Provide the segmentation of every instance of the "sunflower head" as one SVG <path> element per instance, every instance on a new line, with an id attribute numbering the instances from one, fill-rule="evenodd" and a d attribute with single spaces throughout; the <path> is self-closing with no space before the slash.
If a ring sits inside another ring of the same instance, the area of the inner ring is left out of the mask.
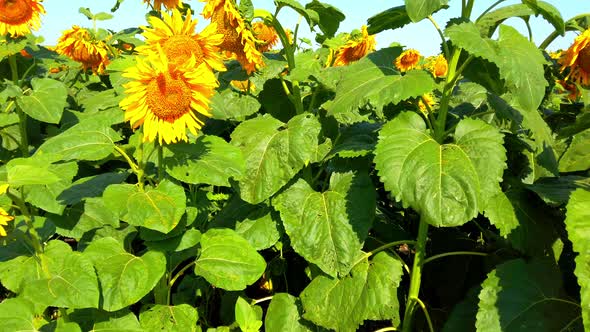
<path id="1" fill-rule="evenodd" d="M 40 14 L 45 14 L 45 9 L 39 1 L 35 0 L 0 0 L 0 35 L 9 35 L 12 37 L 19 37 L 31 33 L 31 30 L 38 30 L 40 26 Z"/>
<path id="2" fill-rule="evenodd" d="M 412 49 L 408 49 L 400 54 L 395 61 L 395 65 L 398 70 L 402 72 L 408 71 L 412 69 L 417 68 L 421 59 L 421 55 L 418 50 Z"/>
<path id="3" fill-rule="evenodd" d="M 349 40 L 342 46 L 336 50 L 331 52 L 328 62 L 335 66 L 342 66 L 347 65 L 358 60 L 375 50 L 376 42 L 373 35 L 369 35 L 366 26 L 362 26 L 360 34 L 351 35 Z"/>
<path id="4" fill-rule="evenodd" d="M 162 13 L 162 19 L 152 15 L 148 20 L 152 27 L 143 27 L 146 44 L 138 48 L 139 53 L 157 53 L 157 48 L 161 47 L 170 63 L 178 65 L 186 62 L 192 57 L 194 57 L 197 65 L 205 63 L 213 69 L 220 71 L 224 71 L 225 67 L 223 63 L 223 59 L 219 54 L 218 46 L 223 42 L 224 35 L 216 33 L 216 25 L 212 24 L 208 26 L 199 34 L 195 33 L 195 27 L 199 21 L 192 19 L 190 11 L 188 11 L 185 19 L 177 9 L 173 9 L 172 14 Z"/>
<path id="5" fill-rule="evenodd" d="M 125 110 L 125 120 L 129 121 L 133 128 L 143 125 L 144 141 L 153 141 L 157 138 L 160 143 L 174 143 L 182 140 L 187 141 L 187 127 L 195 136 L 204 123 L 205 119 L 211 116 L 209 109 L 209 102 L 218 84 L 213 71 L 204 63 L 197 66 L 195 58 L 191 57 L 185 64 L 180 65 L 169 63 L 165 54 L 161 48 L 158 53 L 137 60 L 137 65 L 126 70 L 124 76 L 134 80 L 124 85 L 126 96 L 120 103 L 121 108 Z"/>
<path id="6" fill-rule="evenodd" d="M 3 227 L 8 225 L 8 221 L 10 221 L 14 220 L 14 217 L 9 215 L 3 208 L 0 208 L 0 236 L 7 236 L 7 232 Z"/>
<path id="7" fill-rule="evenodd" d="M 279 38 L 274 28 L 267 25 L 263 22 L 256 22 L 252 24 L 252 29 L 257 40 L 257 49 L 261 52 L 265 52 L 270 51 L 273 47 L 277 45 Z"/>
<path id="8" fill-rule="evenodd" d="M 224 36 L 223 42 L 218 47 L 225 52 L 226 56 L 231 58 L 235 58 L 249 74 L 259 69 L 264 66 L 262 54 L 256 47 L 256 39 L 239 12 L 235 6 L 233 0 L 200 0 L 206 2 L 202 13 L 206 20 L 210 18 L 212 23 L 216 23 L 217 32 Z"/>
<path id="9" fill-rule="evenodd" d="M 562 72 L 569 68 L 569 73 L 566 78 L 575 83 L 578 83 L 584 86 L 590 86 L 590 29 L 587 29 L 575 39 L 573 44 L 565 52 L 559 60 L 561 66 L 560 70 Z"/>
<path id="10" fill-rule="evenodd" d="M 109 61 L 108 56 L 108 48 L 105 42 L 94 38 L 87 29 L 74 25 L 71 29 L 64 31 L 62 35 L 58 40 L 57 46 L 55 47 L 55 51 L 59 54 L 65 55 L 82 64 L 84 70 L 91 69 L 94 73 L 103 74 Z"/>
<path id="11" fill-rule="evenodd" d="M 143 0 L 143 2 L 148 4 L 148 6 L 152 6 L 155 11 L 161 12 L 162 6 L 163 5 L 164 6 L 166 10 L 171 10 L 176 8 L 182 6 L 182 0 Z"/>
<path id="12" fill-rule="evenodd" d="M 426 66 L 433 75 L 435 78 L 444 77 L 447 75 L 448 69 L 448 65 L 447 61 L 443 55 L 439 54 L 438 56 L 434 57 L 428 62 L 427 66 Z"/>

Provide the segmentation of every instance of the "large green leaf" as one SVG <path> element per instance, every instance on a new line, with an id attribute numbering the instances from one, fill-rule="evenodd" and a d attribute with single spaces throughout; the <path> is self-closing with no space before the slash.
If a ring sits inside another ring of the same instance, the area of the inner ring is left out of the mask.
<path id="1" fill-rule="evenodd" d="M 35 153 L 40 155 L 47 154 L 55 154 L 59 155 L 61 160 L 86 160 L 93 161 L 103 159 L 113 152 L 115 147 L 115 142 L 122 139 L 108 124 L 89 119 L 70 128 L 62 133 L 51 138 L 44 142 Z"/>
<path id="2" fill-rule="evenodd" d="M 569 201 L 571 193 L 575 191 L 578 187 L 590 191 L 590 178 L 572 175 L 568 175 L 566 176 L 562 176 L 555 178 L 543 178 L 535 182 L 534 184 L 527 186 L 527 189 L 531 190 L 537 194 L 543 201 L 552 206 L 558 206 L 566 204 Z"/>
<path id="3" fill-rule="evenodd" d="M 67 162 L 69 163 L 53 164 L 48 166 L 49 171 L 60 175 L 60 181 L 45 185 L 40 184 L 23 186 L 22 192 L 23 192 L 26 201 L 37 207 L 49 212 L 59 214 L 63 212 L 65 205 L 56 198 L 70 185 L 72 180 L 78 171 L 78 165 L 74 162 Z"/>
<path id="4" fill-rule="evenodd" d="M 337 8 L 329 4 L 321 2 L 317 0 L 312 0 L 311 2 L 307 3 L 305 7 L 308 12 L 313 12 L 317 13 L 318 20 L 317 23 L 318 26 L 325 36 L 329 38 L 333 37 L 338 30 L 340 23 L 345 19 L 345 15 Z"/>
<path id="5" fill-rule="evenodd" d="M 113 172 L 105 172 L 97 175 L 81 178 L 74 182 L 57 197 L 58 200 L 64 204 L 73 205 L 87 198 L 101 197 L 107 186 L 113 184 L 118 184 L 122 182 L 130 175 L 126 172 L 117 173 Z"/>
<path id="6" fill-rule="evenodd" d="M 11 186 L 32 185 L 49 185 L 60 181 L 61 177 L 51 170 L 51 165 L 47 158 L 29 157 L 31 158 L 15 158 L 10 160 L 6 165 L 7 177 L 7 181 Z"/>
<path id="7" fill-rule="evenodd" d="M 211 229 L 202 235 L 201 242 L 201 253 L 196 262 L 195 269 L 195 273 L 203 277 L 214 286 L 228 290 L 243 290 L 249 285 L 253 284 L 265 271 L 266 263 L 262 256 L 249 244 L 249 242 L 232 230 L 228 229 Z"/>
<path id="8" fill-rule="evenodd" d="M 287 293 L 277 293 L 274 294 L 267 311 L 265 319 L 265 327 L 267 331 L 299 332 L 309 332 L 313 331 L 302 318 L 303 312 L 302 306 L 299 299 Z"/>
<path id="9" fill-rule="evenodd" d="M 67 89 L 63 82 L 48 78 L 40 78 L 34 77 L 31 82 L 33 92 L 29 95 L 22 96 L 17 98 L 17 103 L 23 111 L 33 118 L 40 121 L 57 124 L 60 120 L 64 109 L 67 105 L 66 99 L 68 95 Z"/>
<path id="10" fill-rule="evenodd" d="M 489 219 L 490 223 L 496 226 L 500 230 L 500 235 L 506 237 L 515 229 L 519 227 L 519 220 L 516 211 L 507 195 L 503 192 L 499 192 L 491 198 L 486 207 L 485 216 Z"/>
<path id="11" fill-rule="evenodd" d="M 318 137 L 321 127 L 317 119 L 312 114 L 303 114 L 294 117 L 286 124 L 267 115 L 243 122 L 235 129 L 231 136 L 233 144 L 241 148 L 242 152 L 246 159 L 246 171 L 239 183 L 240 196 L 244 201 L 254 204 L 260 203 L 274 194 L 281 188 L 312 159 L 317 149 Z"/>
<path id="12" fill-rule="evenodd" d="M 106 206 L 113 210 L 124 221 L 135 226 L 140 226 L 164 233 L 167 233 L 176 227 L 186 210 L 186 196 L 183 188 L 171 181 L 166 180 L 162 182 L 155 188 L 149 187 L 144 190 L 140 189 L 136 186 L 125 184 L 116 184 L 108 186 L 104 192 L 103 196 Z"/>
<path id="13" fill-rule="evenodd" d="M 258 332 L 262 326 L 262 311 L 260 307 L 253 305 L 251 305 L 245 300 L 241 297 L 238 297 L 235 306 L 235 316 L 236 322 L 240 328 L 241 331 L 246 332 Z"/>
<path id="14" fill-rule="evenodd" d="M 580 308 L 578 304 L 564 298 L 560 280 L 561 275 L 551 258 L 534 260 L 528 264 L 522 259 L 512 260 L 497 266 L 495 270 L 489 273 L 482 285 L 482 290 L 479 295 L 479 308 L 476 318 L 477 332 L 524 331 L 538 332 L 545 331 L 562 331 L 567 329 L 578 330 L 581 326 L 575 324 L 580 323 Z"/>
<path id="15" fill-rule="evenodd" d="M 99 290 L 97 278 L 91 263 L 89 259 L 80 253 L 72 251 L 69 245 L 61 241 L 55 240 L 49 242 L 40 258 L 40 263 L 44 266 L 38 270 L 43 271 L 36 280 L 28 282 L 23 285 L 23 290 L 22 295 L 26 298 L 37 304 L 42 304 L 48 306 L 75 308 L 97 308 L 99 303 Z"/>
<path id="16" fill-rule="evenodd" d="M 590 169 L 590 129 L 587 129 L 575 135 L 574 135 L 572 140 L 564 154 L 561 157 L 559 161 L 559 172 L 567 172 L 584 171 Z"/>
<path id="17" fill-rule="evenodd" d="M 4 331 L 37 332 L 38 330 L 35 323 L 35 315 L 33 303 L 23 298 L 17 297 L 19 298 L 14 298 L 4 299 L 0 304 L 0 331 Z"/>
<path id="18" fill-rule="evenodd" d="M 447 5 L 448 0 L 405 0 L 405 4 L 408 15 L 413 22 L 418 22 L 432 14 Z"/>
<path id="19" fill-rule="evenodd" d="M 395 29 L 400 28 L 411 22 L 411 21 L 407 13 L 405 5 L 390 8 L 369 18 L 367 21 L 368 25 L 368 32 L 371 34 L 375 34 L 388 29 Z"/>
<path id="20" fill-rule="evenodd" d="M 139 257 L 125 251 L 122 244 L 114 238 L 106 237 L 92 241 L 84 251 L 84 256 L 89 258 L 95 266 L 102 292 L 101 297 L 102 309 L 109 311 L 116 311 L 135 303 L 151 291 L 163 275 L 166 269 L 166 259 L 163 253 L 150 251 Z"/>
<path id="21" fill-rule="evenodd" d="M 146 332 L 140 325 L 135 314 L 126 309 L 115 312 L 106 312 L 101 310 L 91 309 L 85 309 L 83 310 L 76 310 L 68 314 L 68 319 L 77 323 L 81 326 L 82 331 L 103 332 Z"/>
<path id="22" fill-rule="evenodd" d="M 222 120 L 234 120 L 243 121 L 246 117 L 255 113 L 260 109 L 260 104 L 257 99 L 251 96 L 239 94 L 228 89 L 215 94 L 211 99 L 211 106 L 212 118 Z"/>
<path id="23" fill-rule="evenodd" d="M 349 275 L 339 279 L 321 275 L 315 278 L 301 293 L 301 300 L 305 312 L 303 317 L 323 327 L 340 331 L 356 331 L 359 325 L 365 320 L 392 320 L 394 325 L 399 324 L 399 306 L 397 294 L 397 290 L 403 274 L 401 262 L 384 252 L 379 252 L 370 262 L 366 257 L 362 257 Z"/>
<path id="24" fill-rule="evenodd" d="M 188 304 L 182 304 L 175 306 L 159 305 L 155 305 L 140 313 L 139 321 L 143 329 L 150 332 L 155 331 L 182 331 L 191 332 L 202 331 L 198 325 L 197 327 L 198 314 L 197 310 Z"/>
<path id="25" fill-rule="evenodd" d="M 301 179 L 278 196 L 273 201 L 273 205 L 281 214 L 281 218 L 286 232 L 289 236 L 293 249 L 308 261 L 315 264 L 327 274 L 332 276 L 345 275 L 350 271 L 366 237 L 373 220 L 376 202 L 373 185 L 367 174 L 362 172 L 356 173 L 348 172 L 346 173 L 333 173 L 330 182 L 330 189 L 321 193 L 314 190 L 308 183 Z"/>
<path id="26" fill-rule="evenodd" d="M 575 259 L 576 264 L 575 273 L 580 287 L 582 314 L 585 331 L 590 330 L 590 244 L 588 240 L 590 236 L 590 202 L 590 190 L 577 189 L 571 196 L 567 208 L 567 217 L 565 221 L 569 239 L 573 245 L 573 250 L 579 254 Z"/>
<path id="27" fill-rule="evenodd" d="M 534 14 L 534 12 L 529 6 L 522 4 L 516 4 L 512 5 L 504 6 L 503 7 L 496 9 L 487 13 L 481 17 L 476 21 L 476 25 L 483 36 L 487 37 L 491 37 L 496 30 L 499 25 L 506 20 L 513 17 L 527 17 Z"/>
<path id="28" fill-rule="evenodd" d="M 387 66 L 375 62 L 370 58 L 366 58 L 353 65 L 346 68 L 343 75 L 336 88 L 336 95 L 333 100 L 326 102 L 323 106 L 328 112 L 329 115 L 333 115 L 352 112 L 368 103 L 379 109 L 390 103 L 396 104 L 403 100 L 414 97 L 418 97 L 435 89 L 435 83 L 431 75 L 425 71 L 410 71 L 406 75 L 402 76 L 392 67 L 392 63 Z"/>
<path id="29" fill-rule="evenodd" d="M 181 143 L 170 145 L 166 147 L 173 155 L 164 159 L 166 170 L 171 176 L 180 181 L 193 184 L 208 184 L 218 186 L 230 186 L 229 178 L 240 179 L 244 172 L 245 166 L 241 150 L 216 136 L 200 136 L 197 140 L 195 144 Z"/>
<path id="30" fill-rule="evenodd" d="M 280 223 L 279 219 L 275 221 L 274 214 L 266 209 L 262 209 L 249 214 L 245 220 L 236 223 L 235 228 L 236 232 L 243 237 L 257 250 L 263 250 L 272 247 L 279 239 L 281 237 L 276 225 Z"/>
<path id="31" fill-rule="evenodd" d="M 83 202 L 78 203 L 66 209 L 62 215 L 50 215 L 51 221 L 55 224 L 57 233 L 63 236 L 79 239 L 88 231 L 108 225 L 115 227 L 120 227 L 119 220 L 117 215 L 107 208 L 102 198 L 88 198 Z"/>
<path id="32" fill-rule="evenodd" d="M 455 142 L 441 145 L 430 136 L 422 118 L 415 113 L 404 112 L 383 127 L 375 153 L 376 168 L 386 189 L 392 192 L 398 200 L 418 211 L 427 222 L 437 227 L 462 225 L 476 216 L 499 190 L 498 183 L 501 179 L 502 171 L 505 167 L 505 151 L 502 145 L 502 136 L 498 130 L 479 120 L 465 119 L 458 124 L 455 131 Z"/>
<path id="33" fill-rule="evenodd" d="M 565 23 L 561 15 L 559 10 L 551 4 L 545 1 L 537 0 L 522 0 L 522 2 L 528 6 L 533 9 L 536 15 L 540 14 L 543 18 L 553 25 L 556 31 L 562 35 L 565 33 Z"/>

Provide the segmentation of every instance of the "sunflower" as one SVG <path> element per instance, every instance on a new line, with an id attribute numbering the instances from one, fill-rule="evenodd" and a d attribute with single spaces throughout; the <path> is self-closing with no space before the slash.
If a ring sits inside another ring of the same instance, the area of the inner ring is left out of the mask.
<path id="1" fill-rule="evenodd" d="M 5 35 L 10 34 L 11 37 L 17 37 L 26 35 L 32 32 L 30 30 L 38 30 L 40 27 L 40 14 L 46 14 L 45 10 L 41 3 L 36 0 L 0 0 L 0 35 Z"/>
<path id="2" fill-rule="evenodd" d="M 109 62 L 108 55 L 108 48 L 105 42 L 94 38 L 87 29 L 74 25 L 71 29 L 64 31 L 62 35 L 59 39 L 55 51 L 59 54 L 66 55 L 75 61 L 80 62 L 85 70 L 90 68 L 95 73 L 101 74 L 104 73 L 106 66 Z"/>
<path id="3" fill-rule="evenodd" d="M 153 0 L 153 4 L 152 5 L 152 0 L 143 0 L 143 2 L 148 4 L 152 6 L 156 11 L 160 12 L 163 4 L 167 11 L 168 10 L 174 9 L 182 5 L 182 0 Z"/>
<path id="4" fill-rule="evenodd" d="M 186 63 L 180 66 L 168 62 L 166 55 L 160 47 L 158 54 L 143 58 L 137 58 L 137 65 L 126 70 L 124 76 L 134 80 L 124 85 L 126 96 L 119 104 L 125 111 L 125 120 L 130 122 L 133 129 L 143 124 L 144 136 L 144 141 L 153 141 L 158 137 L 159 142 L 174 143 L 180 140 L 187 141 L 186 128 L 196 135 L 198 130 L 203 126 L 205 118 L 211 116 L 209 109 L 209 102 L 218 84 L 212 70 L 204 63 L 197 66 L 195 57 L 191 57 Z"/>
<path id="5" fill-rule="evenodd" d="M 256 39 L 239 12 L 236 8 L 233 0 L 200 0 L 203 2 L 207 2 L 203 10 L 203 16 L 207 19 L 211 19 L 212 22 L 217 23 L 217 32 L 224 35 L 223 43 L 218 47 L 225 52 L 226 56 L 235 58 L 249 74 L 259 69 L 264 66 L 261 52 L 256 49 Z"/>
<path id="6" fill-rule="evenodd" d="M 560 71 L 562 72 L 567 68 L 571 69 L 566 78 L 575 83 L 578 83 L 584 86 L 590 85 L 590 29 L 588 29 L 574 39 L 574 42 L 562 56 L 559 61 L 561 65 Z"/>
<path id="7" fill-rule="evenodd" d="M 250 91 L 254 92 L 256 91 L 256 87 L 253 83 L 248 80 L 232 80 L 230 83 L 232 87 L 244 93 L 248 93 Z"/>
<path id="8" fill-rule="evenodd" d="M 401 55 L 396 58 L 395 63 L 396 68 L 402 72 L 417 68 L 421 58 L 421 54 L 417 50 L 413 49 L 409 49 L 401 53 Z"/>
<path id="9" fill-rule="evenodd" d="M 3 226 L 7 226 L 9 224 L 6 222 L 14 220 L 14 217 L 9 215 L 3 208 L 0 208 L 0 236 L 7 236 L 7 234 Z"/>
<path id="10" fill-rule="evenodd" d="M 425 116 L 427 116 L 429 112 L 429 110 L 433 111 L 433 108 L 436 104 L 434 96 L 430 93 L 429 93 L 422 95 L 420 99 L 418 101 L 418 107 L 421 113 Z"/>
<path id="11" fill-rule="evenodd" d="M 266 25 L 264 22 L 256 22 L 252 24 L 252 29 L 256 38 L 258 41 L 257 45 L 257 49 L 261 52 L 266 52 L 272 49 L 278 42 L 279 38 L 274 28 Z"/>
<path id="12" fill-rule="evenodd" d="M 567 98 L 571 101 L 576 101 L 580 96 L 580 92 L 577 87 L 576 84 L 574 84 L 565 80 L 556 80 L 556 86 L 559 93 L 564 93 L 564 95 L 567 91 Z"/>
<path id="13" fill-rule="evenodd" d="M 145 46 L 138 47 L 138 51 L 145 53 L 148 52 L 157 52 L 156 45 L 160 45 L 167 57 L 170 63 L 179 65 L 185 63 L 190 57 L 195 57 L 197 66 L 203 62 L 213 69 L 219 71 L 225 71 L 225 67 L 223 63 L 223 58 L 219 55 L 217 46 L 222 43 L 224 36 L 216 33 L 216 23 L 207 26 L 199 35 L 194 32 L 198 20 L 192 18 L 189 10 L 184 21 L 182 15 L 177 9 L 173 9 L 172 14 L 162 13 L 163 20 L 152 15 L 148 20 L 152 27 L 143 27 L 146 44 Z"/>
<path id="14" fill-rule="evenodd" d="M 447 61 L 443 55 L 439 54 L 438 56 L 434 57 L 428 62 L 427 67 L 433 75 L 436 78 L 440 77 L 444 77 L 447 75 L 448 69 L 448 65 Z"/>
<path id="15" fill-rule="evenodd" d="M 376 43 L 374 35 L 369 35 L 366 26 L 362 26 L 360 34 L 355 35 L 351 35 L 350 39 L 342 46 L 336 50 L 332 50 L 329 56 L 328 63 L 333 65 L 331 66 L 342 66 L 347 65 L 358 60 L 375 50 Z"/>

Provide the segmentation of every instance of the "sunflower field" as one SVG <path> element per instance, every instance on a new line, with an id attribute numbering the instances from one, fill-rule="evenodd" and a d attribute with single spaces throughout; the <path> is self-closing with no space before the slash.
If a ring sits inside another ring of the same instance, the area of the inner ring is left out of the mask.
<path id="1" fill-rule="evenodd" d="M 541 0 L 523 0 L 514 4 L 488 1 L 489 9 L 476 13 L 473 0 L 412 0 L 373 15 L 354 31 L 340 32 L 340 23 L 347 17 L 340 9 L 320 1 L 274 0 L 275 11 L 259 9 L 256 0 L 203 0 L 201 13 L 180 0 L 145 0 L 146 24 L 116 32 L 96 25 L 124 12 L 117 11 L 123 0 L 113 0 L 112 14 L 80 8 L 93 27 L 72 26 L 50 47 L 35 35 L 46 12 L 42 0 L 0 0 L 0 332 L 28 331 L 59 332 L 90 331 L 449 331 L 590 331 L 590 13 L 564 18 L 557 7 Z M 430 57 L 396 43 L 377 48 L 375 34 L 401 28 L 425 20 L 441 53 Z M 547 21 L 554 31 L 536 45 L 529 24 L 533 16 Z M 287 11 L 311 27 L 315 41 L 301 37 L 300 26 L 284 26 L 278 18 Z M 568 49 L 549 51 L 549 45 L 567 32 L 578 35 Z M 505 23 L 509 19 L 522 19 L 529 28 L 529 36 Z M 456 18 L 436 23 L 433 13 L 452 10 Z M 197 31 L 197 21 L 206 22 L 206 27 Z"/>

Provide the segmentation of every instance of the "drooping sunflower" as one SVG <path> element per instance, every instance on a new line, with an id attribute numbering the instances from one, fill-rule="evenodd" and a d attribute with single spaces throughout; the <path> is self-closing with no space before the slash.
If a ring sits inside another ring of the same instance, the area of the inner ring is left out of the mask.
<path id="1" fill-rule="evenodd" d="M 435 78 L 444 77 L 447 75 L 448 69 L 448 63 L 444 56 L 440 53 L 439 55 L 435 57 L 427 64 L 427 68 L 428 68 Z"/>
<path id="2" fill-rule="evenodd" d="M 395 60 L 395 64 L 396 68 L 402 72 L 408 71 L 417 67 L 418 67 L 421 58 L 421 54 L 417 50 L 413 49 L 408 49 L 400 54 Z"/>
<path id="3" fill-rule="evenodd" d="M 235 58 L 249 74 L 261 68 L 264 64 L 261 52 L 256 49 L 256 39 L 239 12 L 236 7 L 233 0 L 200 0 L 206 3 L 202 13 L 204 17 L 212 22 L 217 24 L 217 32 L 224 35 L 224 40 L 219 46 L 221 50 L 225 52 L 226 56 Z"/>
<path id="4" fill-rule="evenodd" d="M 256 22 L 252 24 L 252 29 L 256 38 L 258 42 L 257 45 L 257 49 L 261 52 L 265 52 L 270 51 L 273 47 L 277 45 L 279 38 L 274 28 L 267 25 L 263 22 Z"/>
<path id="5" fill-rule="evenodd" d="M 566 78 L 571 81 L 586 86 L 590 85 L 590 29 L 588 29 L 574 39 L 574 42 L 562 56 L 559 60 L 561 66 L 560 71 L 562 72 L 568 67 L 570 71 Z"/>
<path id="6" fill-rule="evenodd" d="M 198 34 L 194 32 L 198 21 L 192 18 L 189 10 L 184 20 L 182 14 L 176 9 L 172 9 L 172 15 L 162 13 L 163 20 L 152 15 L 148 20 L 152 27 L 143 27 L 146 45 L 138 47 L 138 51 L 143 53 L 150 52 L 157 52 L 157 45 L 160 45 L 167 57 L 169 62 L 175 64 L 182 64 L 189 60 L 189 58 L 194 57 L 197 65 L 205 63 L 214 70 L 221 71 L 225 71 L 225 67 L 223 63 L 223 59 L 219 53 L 218 45 L 223 42 L 224 35 L 216 33 L 216 24 L 212 23 Z"/>
<path id="7" fill-rule="evenodd" d="M 58 40 L 55 50 L 58 54 L 66 55 L 75 61 L 80 62 L 85 70 L 90 68 L 94 73 L 103 74 L 105 70 L 106 66 L 109 62 L 108 54 L 109 54 L 108 48 L 105 42 L 94 38 L 87 29 L 74 25 L 71 29 L 64 31 L 62 35 Z"/>
<path id="8" fill-rule="evenodd" d="M 120 107 L 125 110 L 125 120 L 129 122 L 134 129 L 143 124 L 144 136 L 144 141 L 152 142 L 157 138 L 160 143 L 174 143 L 182 140 L 187 141 L 186 128 L 195 135 L 204 124 L 204 120 L 211 115 L 209 111 L 209 102 L 218 83 L 212 70 L 204 62 L 196 67 L 196 60 L 192 56 L 183 66 L 169 63 L 164 52 L 160 49 L 157 55 L 152 55 L 145 58 L 138 58 L 137 65 L 126 70 L 124 76 L 134 80 L 124 85 L 127 96 L 120 102 Z"/>
<path id="9" fill-rule="evenodd" d="M 143 0 L 143 2 L 148 4 L 152 6 L 156 11 L 160 12 L 161 10 L 162 5 L 168 10 L 174 9 L 182 5 L 182 0 L 153 0 L 153 4 L 152 5 L 152 0 Z"/>
<path id="10" fill-rule="evenodd" d="M 371 52 L 375 50 L 376 44 L 375 38 L 373 35 L 369 35 L 366 26 L 361 26 L 361 33 L 357 35 L 351 35 L 350 39 L 341 47 L 331 53 L 328 60 L 328 64 L 332 63 L 332 66 L 344 66 L 359 60 Z"/>
<path id="11" fill-rule="evenodd" d="M 6 222 L 14 220 L 14 217 L 9 215 L 3 208 L 0 208 L 0 236 L 7 236 L 7 233 L 3 226 L 7 226 L 9 224 Z"/>
<path id="12" fill-rule="evenodd" d="M 35 0 L 0 0 L 0 35 L 9 35 L 12 37 L 17 37 L 26 35 L 32 32 L 30 30 L 38 30 L 40 27 L 40 14 L 46 14 L 45 9 L 39 1 Z"/>

